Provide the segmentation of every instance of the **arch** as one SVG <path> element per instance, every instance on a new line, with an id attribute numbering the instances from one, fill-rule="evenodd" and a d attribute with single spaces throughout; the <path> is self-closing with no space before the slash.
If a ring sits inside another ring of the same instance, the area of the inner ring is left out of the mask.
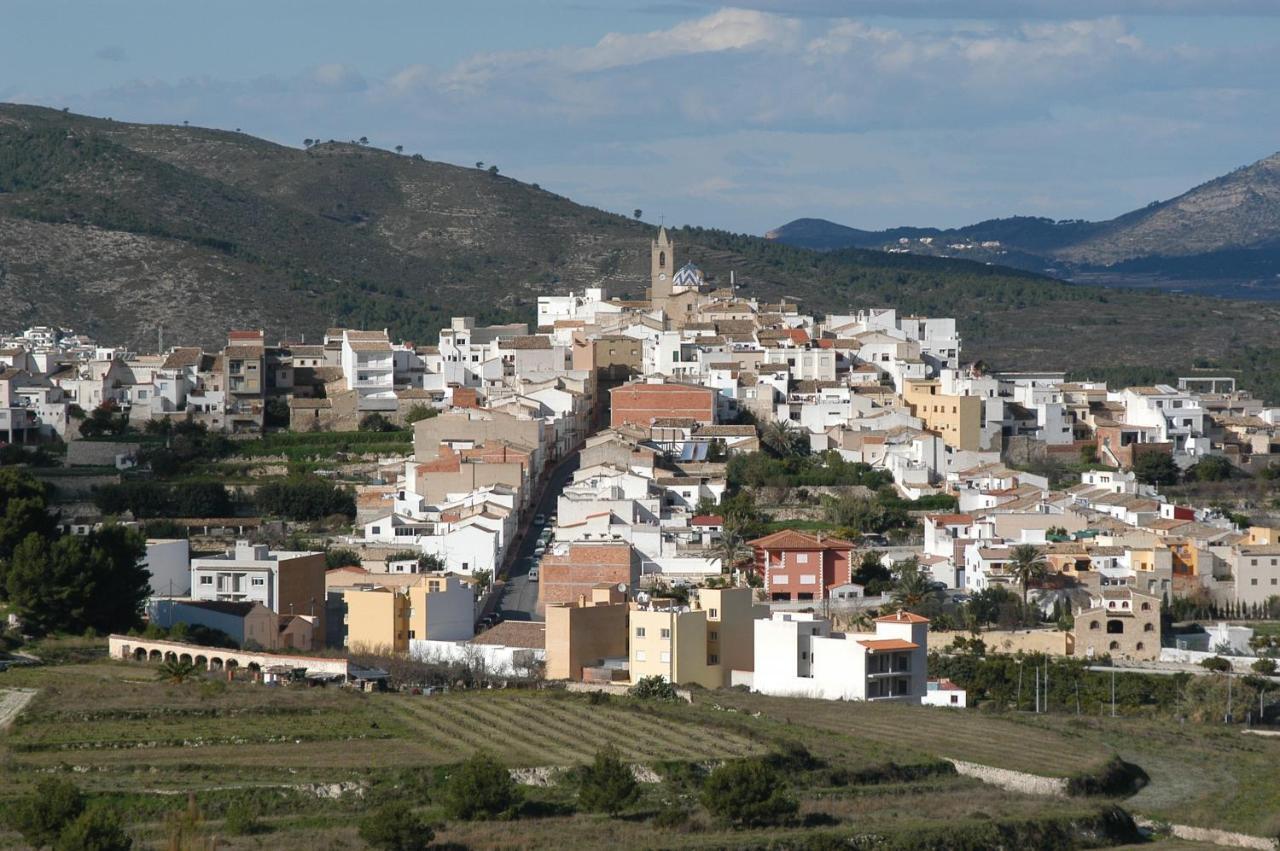
<path id="1" fill-rule="evenodd" d="M 251 673 L 256 673 L 261 671 L 261 665 L 256 662 L 250 662 L 247 666 L 248 671 Z"/>
<path id="2" fill-rule="evenodd" d="M 234 670 L 239 668 L 239 662 L 234 658 L 228 658 L 225 662 L 225 668 L 229 670 Z"/>
<path id="3" fill-rule="evenodd" d="M 135 661 L 144 662 L 147 660 L 147 650 L 142 647 L 137 647 L 132 652 L 132 657 Z"/>
<path id="4" fill-rule="evenodd" d="M 188 653 L 182 653 L 179 657 L 179 661 L 183 663 L 190 664 L 194 664 L 192 656 Z"/>
<path id="5" fill-rule="evenodd" d="M 177 661 L 178 657 L 176 652 L 172 651 L 168 651 L 164 653 L 164 661 Z"/>
<path id="6" fill-rule="evenodd" d="M 1112 651 L 1116 651 L 1120 649 L 1119 642 L 1115 641 L 1111 641 L 1108 649 Z"/>
<path id="7" fill-rule="evenodd" d="M 1137 642 L 1136 646 L 1136 650 L 1139 651 L 1143 651 L 1144 649 L 1144 643 L 1142 642 Z"/>
<path id="8" fill-rule="evenodd" d="M 221 670 L 223 667 L 223 659 L 215 656 L 210 658 L 209 665 L 210 670 Z"/>
<path id="9" fill-rule="evenodd" d="M 1123 620 L 1117 619 L 1108 619 L 1106 626 L 1106 632 L 1109 634 L 1124 634 L 1124 624 Z"/>
<path id="10" fill-rule="evenodd" d="M 659 254 L 659 263 L 658 261 L 659 268 L 666 268 L 666 256 L 665 251 L 660 251 Z"/>
<path id="11" fill-rule="evenodd" d="M 209 663 L 207 657 L 203 655 L 197 655 L 194 659 L 194 664 L 198 666 L 198 667 L 207 668 Z"/>
<path id="12" fill-rule="evenodd" d="M 1154 624 L 1150 623 L 1145 623 L 1143 630 L 1145 632 L 1154 632 Z"/>
<path id="13" fill-rule="evenodd" d="M 1141 611 L 1149 611 L 1151 607 L 1149 602 L 1141 602 Z"/>
<path id="14" fill-rule="evenodd" d="M 163 660 L 163 655 L 160 650 L 156 649 L 152 649 L 148 655 L 148 660 L 152 662 L 159 662 Z"/>
<path id="15" fill-rule="evenodd" d="M 1090 621 L 1089 628 L 1092 630 L 1096 630 L 1100 628 L 1100 622 L 1096 619 Z"/>

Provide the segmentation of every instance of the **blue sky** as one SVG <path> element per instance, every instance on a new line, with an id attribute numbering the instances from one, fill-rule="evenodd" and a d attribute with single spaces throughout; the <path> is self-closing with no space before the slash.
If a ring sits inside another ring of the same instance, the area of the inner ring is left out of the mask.
<path id="1" fill-rule="evenodd" d="M 1280 0 L 742 0 L 742 4 L 613 0 L 344 0 L 219 0 L 5 0 L 4 48 L 0 52 L 0 100 L 36 103 L 125 120 L 231 127 L 295 146 L 305 138 L 356 138 L 463 165 L 480 160 L 585 203 L 627 213 L 639 206 L 648 218 L 760 233 L 798 216 L 819 216 L 870 229 L 903 224 L 948 226 L 1014 214 L 1107 219 L 1280 150 Z"/>

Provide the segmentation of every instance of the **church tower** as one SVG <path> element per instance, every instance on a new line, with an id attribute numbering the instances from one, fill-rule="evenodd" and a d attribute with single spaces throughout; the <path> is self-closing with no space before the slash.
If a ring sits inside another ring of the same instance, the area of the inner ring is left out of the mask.
<path id="1" fill-rule="evenodd" d="M 674 245 L 669 238 L 664 227 L 660 227 L 657 237 L 651 243 L 651 283 L 650 292 L 651 300 L 657 301 L 664 300 L 670 296 L 672 291 L 675 263 Z"/>

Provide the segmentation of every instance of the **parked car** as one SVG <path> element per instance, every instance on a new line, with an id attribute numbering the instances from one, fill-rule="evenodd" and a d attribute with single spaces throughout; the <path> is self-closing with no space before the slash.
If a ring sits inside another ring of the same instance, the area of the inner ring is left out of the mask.
<path id="1" fill-rule="evenodd" d="M 535 548 L 533 552 L 535 557 L 540 557 L 545 554 L 546 550 L 547 549 L 545 545 L 540 543 Z"/>
<path id="2" fill-rule="evenodd" d="M 536 565 L 530 569 L 528 573 L 528 581 L 533 582 L 537 582 L 539 577 L 539 569 Z"/>
<path id="3" fill-rule="evenodd" d="M 545 525 L 546 521 L 546 516 L 543 514 L 536 514 L 533 521 L 535 525 L 540 526 Z"/>

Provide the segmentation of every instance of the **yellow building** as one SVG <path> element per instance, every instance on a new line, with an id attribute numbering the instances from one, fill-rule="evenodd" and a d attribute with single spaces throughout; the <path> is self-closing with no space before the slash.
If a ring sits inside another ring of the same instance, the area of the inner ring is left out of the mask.
<path id="1" fill-rule="evenodd" d="M 546 674 L 549 679 L 583 680 L 583 667 L 594 667 L 604 664 L 606 660 L 626 658 L 628 654 L 627 629 L 629 608 L 624 587 L 606 584 L 593 588 L 590 600 L 583 595 L 576 602 L 548 604 L 545 611 L 546 627 Z"/>
<path id="2" fill-rule="evenodd" d="M 453 575 L 427 575 L 402 590 L 383 587 L 348 589 L 343 594 L 346 606 L 344 643 L 348 648 L 365 652 L 396 654 L 409 653 L 413 640 L 467 640 L 474 637 L 475 597 L 470 585 Z"/>
<path id="3" fill-rule="evenodd" d="M 753 590 L 746 588 L 696 589 L 688 606 L 661 599 L 630 611 L 629 635 L 630 647 L 629 658 L 630 676 L 633 683 L 647 676 L 657 676 L 679 685 L 698 684 L 708 688 L 728 686 L 732 670 L 752 670 L 754 665 L 754 618 L 768 616 L 767 607 L 753 604 Z"/>
<path id="4" fill-rule="evenodd" d="M 908 380 L 905 384 L 904 400 L 913 414 L 924 422 L 926 428 L 939 434 L 947 445 L 955 449 L 976 451 L 980 449 L 982 428 L 982 398 L 975 396 L 959 396 L 940 393 L 940 383 L 936 380 Z"/>

